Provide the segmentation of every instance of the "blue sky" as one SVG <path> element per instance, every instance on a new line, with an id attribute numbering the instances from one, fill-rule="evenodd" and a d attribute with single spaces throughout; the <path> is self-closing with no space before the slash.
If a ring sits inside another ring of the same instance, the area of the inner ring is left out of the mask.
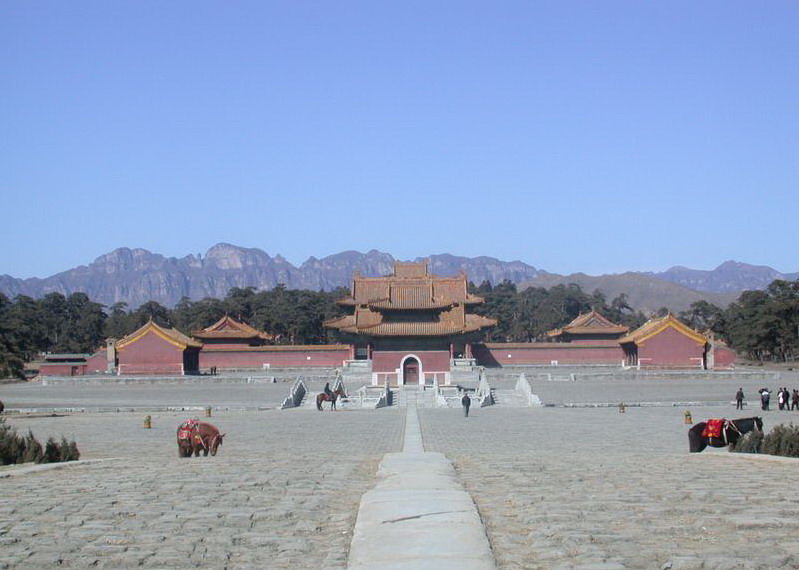
<path id="1" fill-rule="evenodd" d="M 677 264 L 707 270 L 729 259 L 771 266 L 783 272 L 799 271 L 797 248 L 799 206 L 799 4 L 793 2 L 216 2 L 4 2 L 0 3 L 0 189 L 4 230 L 0 245 L 0 274 L 44 277 L 84 263 L 118 247 L 142 247 L 171 257 L 204 252 L 218 241 L 259 248 L 295 263 L 344 251 L 378 249 L 404 259 L 438 253 L 518 259 L 551 272 L 599 274 L 629 270 L 662 270 Z"/>

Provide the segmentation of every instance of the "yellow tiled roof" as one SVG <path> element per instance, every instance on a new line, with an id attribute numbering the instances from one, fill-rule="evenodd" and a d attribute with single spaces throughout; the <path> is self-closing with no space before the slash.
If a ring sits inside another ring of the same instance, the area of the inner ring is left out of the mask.
<path id="1" fill-rule="evenodd" d="M 259 338 L 265 340 L 272 340 L 275 336 L 258 330 L 251 326 L 233 319 L 226 315 L 212 325 L 202 330 L 193 333 L 194 338 L 215 339 L 226 339 Z"/>
<path id="2" fill-rule="evenodd" d="M 690 338 L 699 344 L 703 345 L 708 342 L 707 337 L 685 325 L 676 318 L 673 314 L 670 313 L 663 317 L 652 319 L 634 331 L 618 340 L 619 343 L 634 343 L 640 345 L 647 340 L 660 333 L 668 328 L 672 328 Z"/>
<path id="3" fill-rule="evenodd" d="M 610 321 L 595 309 L 591 311 L 580 315 L 568 324 L 561 328 L 548 331 L 547 335 L 551 337 L 559 336 L 565 333 L 575 334 L 604 333 L 609 334 L 614 333 L 623 334 L 629 331 L 629 327 L 615 324 Z"/>
<path id="4" fill-rule="evenodd" d="M 161 327 L 151 320 L 137 330 L 121 339 L 116 342 L 115 346 L 117 350 L 121 350 L 140 339 L 147 334 L 151 332 L 155 334 L 179 348 L 184 349 L 188 347 L 199 348 L 203 346 L 201 342 L 196 341 L 188 337 L 176 329 Z"/>

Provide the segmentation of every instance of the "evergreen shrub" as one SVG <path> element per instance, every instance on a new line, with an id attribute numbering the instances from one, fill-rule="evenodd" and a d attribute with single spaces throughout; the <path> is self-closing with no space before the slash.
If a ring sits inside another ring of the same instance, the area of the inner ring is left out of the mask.
<path id="1" fill-rule="evenodd" d="M 62 437 L 60 443 L 50 437 L 44 447 L 35 438 L 30 430 L 26 436 L 19 436 L 14 428 L 8 425 L 4 418 L 0 418 L 0 465 L 5 465 L 31 462 L 42 463 L 72 461 L 79 460 L 80 454 L 76 442 Z"/>
<path id="2" fill-rule="evenodd" d="M 736 442 L 736 444 L 730 447 L 730 451 L 741 453 L 760 453 L 764 437 L 763 432 L 755 430 L 747 433 Z"/>
<path id="3" fill-rule="evenodd" d="M 799 457 L 799 426 L 791 425 L 780 424 L 776 426 L 764 437 L 762 445 L 762 452 L 768 454 L 789 457 Z"/>

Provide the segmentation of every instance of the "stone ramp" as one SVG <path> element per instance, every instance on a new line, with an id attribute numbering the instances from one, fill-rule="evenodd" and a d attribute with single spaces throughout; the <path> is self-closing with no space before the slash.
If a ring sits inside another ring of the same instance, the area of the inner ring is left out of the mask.
<path id="1" fill-rule="evenodd" d="M 424 452 L 415 400 L 408 400 L 403 452 L 386 454 L 381 462 L 378 472 L 379 483 L 362 497 L 350 549 L 348 569 L 359 570 L 378 568 L 395 570 L 418 569 L 449 569 L 480 570 L 496 568 L 485 531 L 473 500 L 458 481 L 453 465 L 443 454 Z"/>

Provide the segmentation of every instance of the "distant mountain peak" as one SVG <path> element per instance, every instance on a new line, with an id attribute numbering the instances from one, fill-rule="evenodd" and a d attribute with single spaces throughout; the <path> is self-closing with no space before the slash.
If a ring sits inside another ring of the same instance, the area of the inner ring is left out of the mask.
<path id="1" fill-rule="evenodd" d="M 272 257 L 263 250 L 221 242 L 209 248 L 205 254 L 190 254 L 181 258 L 169 257 L 140 248 L 121 247 L 100 256 L 87 266 L 82 266 L 45 278 L 18 279 L 10 276 L 0 276 L 0 292 L 12 298 L 18 294 L 40 297 L 53 291 L 67 295 L 79 291 L 87 293 L 91 299 L 109 306 L 117 302 L 126 302 L 132 309 L 151 299 L 171 307 L 184 296 L 196 300 L 208 297 L 224 298 L 232 287 L 266 290 L 282 284 L 293 289 L 329 290 L 350 286 L 355 270 L 366 276 L 388 275 L 393 271 L 395 258 L 391 254 L 372 248 L 366 253 L 350 250 L 319 258 L 311 256 L 297 268 L 279 254 Z M 763 289 L 775 279 L 798 279 L 799 274 L 784 275 L 768 267 L 751 265 L 728 260 L 710 272 L 675 266 L 662 273 L 627 273 L 594 277 L 579 273 L 567 276 L 551 274 L 520 261 L 503 261 L 489 256 L 465 257 L 444 252 L 415 258 L 429 260 L 431 271 L 437 275 L 450 276 L 465 271 L 469 280 L 477 284 L 487 281 L 494 284 L 507 280 L 520 285 L 550 286 L 560 283 L 578 282 L 588 293 L 598 288 L 604 292 L 624 292 L 639 300 L 640 306 L 656 303 L 665 298 L 663 286 L 678 286 L 672 298 L 684 301 L 701 297 L 697 292 L 729 294 L 747 289 Z"/>

